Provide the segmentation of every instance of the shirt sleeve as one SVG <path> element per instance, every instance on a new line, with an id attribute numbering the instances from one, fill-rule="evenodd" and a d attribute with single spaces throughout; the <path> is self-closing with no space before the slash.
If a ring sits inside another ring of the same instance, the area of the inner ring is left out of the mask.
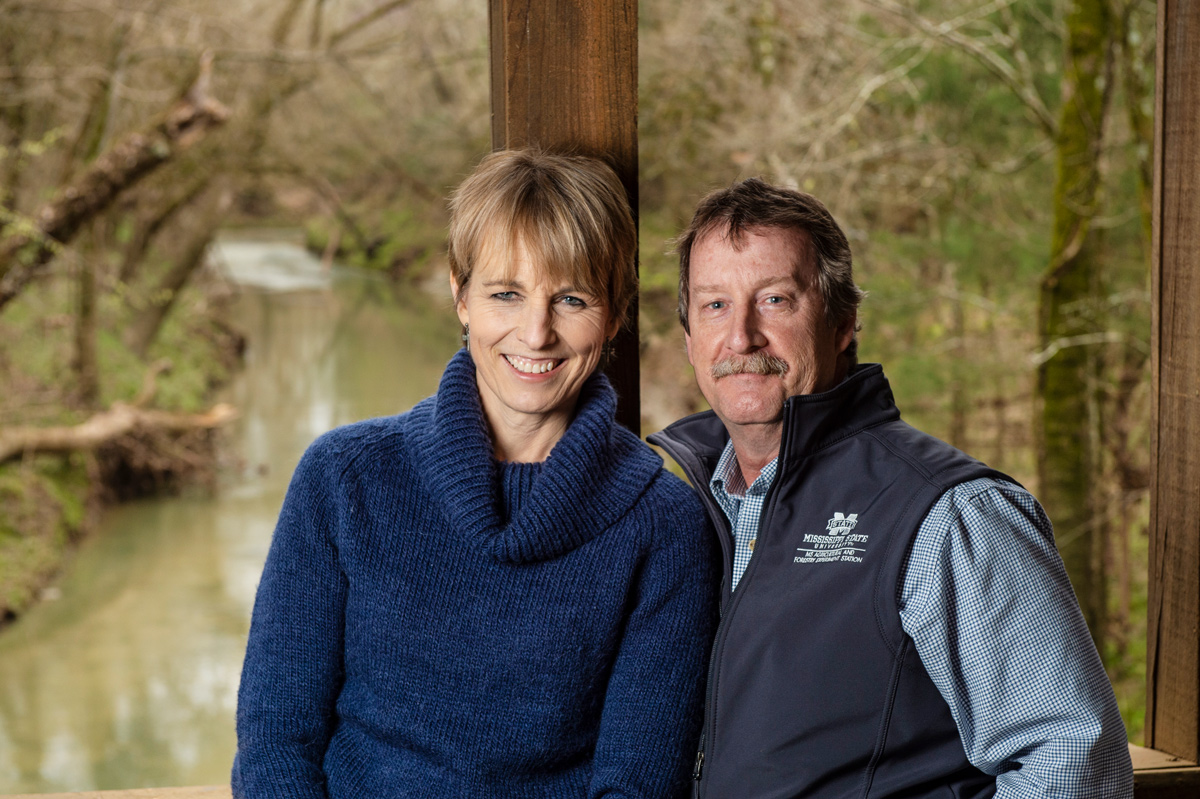
<path id="1" fill-rule="evenodd" d="M 235 799 L 327 799 L 323 762 L 335 719 L 334 706 L 342 684 L 344 606 L 347 587 L 332 540 L 335 506 L 330 495 L 335 480 L 323 457 L 321 439 L 305 454 L 292 479 L 278 521 L 256 597 L 238 697 L 237 720 L 238 748 L 232 771 L 232 792 Z"/>
<path id="2" fill-rule="evenodd" d="M 916 536 L 902 582 L 899 618 L 933 681 L 949 706 L 969 760 L 982 771 L 997 776 L 997 799 L 1033 797 L 1133 797 L 1133 783 L 1126 734 L 1111 687 L 1054 544 L 1051 524 L 1035 498 L 1016 485 L 982 478 L 952 488 L 935 503 Z"/>
<path id="3" fill-rule="evenodd" d="M 703 694 L 708 658 L 716 623 L 719 577 L 713 544 L 715 540 L 705 512 L 689 489 L 679 487 L 689 495 L 676 508 L 660 509 L 653 521 L 660 544 L 645 559 L 633 604 L 607 686 L 588 795 L 589 799 L 681 799 L 690 793 L 691 775 L 702 718 Z"/>

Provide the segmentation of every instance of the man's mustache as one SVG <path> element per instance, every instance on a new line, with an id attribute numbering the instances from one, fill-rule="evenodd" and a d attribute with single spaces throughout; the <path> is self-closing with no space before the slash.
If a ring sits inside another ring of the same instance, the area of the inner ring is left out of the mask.
<path id="1" fill-rule="evenodd" d="M 778 357 L 761 352 L 757 352 L 744 356 L 733 355 L 716 362 L 710 369 L 711 376 L 716 379 L 738 374 L 749 374 L 782 376 L 786 375 L 789 367 L 786 361 Z"/>

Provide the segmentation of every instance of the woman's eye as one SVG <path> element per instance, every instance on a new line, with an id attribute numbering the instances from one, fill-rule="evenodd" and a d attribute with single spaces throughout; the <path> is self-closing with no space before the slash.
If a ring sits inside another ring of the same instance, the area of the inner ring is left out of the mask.
<path id="1" fill-rule="evenodd" d="M 571 307 L 582 308 L 587 307 L 587 302 L 577 297 L 570 295 L 566 295 L 560 298 L 560 302 Z"/>
<path id="2" fill-rule="evenodd" d="M 504 291 L 502 292 L 498 292 L 491 295 L 493 299 L 505 301 L 516 299 L 516 293 L 512 291 Z"/>

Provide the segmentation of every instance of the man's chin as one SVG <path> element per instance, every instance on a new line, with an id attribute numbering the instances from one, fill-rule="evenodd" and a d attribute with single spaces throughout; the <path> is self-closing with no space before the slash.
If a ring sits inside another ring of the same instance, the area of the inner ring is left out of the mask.
<path id="1" fill-rule="evenodd" d="M 782 423 L 782 403 L 772 404 L 759 403 L 740 405 L 723 404 L 713 408 L 727 427 L 732 426 L 744 427 L 759 425 L 774 425 Z"/>

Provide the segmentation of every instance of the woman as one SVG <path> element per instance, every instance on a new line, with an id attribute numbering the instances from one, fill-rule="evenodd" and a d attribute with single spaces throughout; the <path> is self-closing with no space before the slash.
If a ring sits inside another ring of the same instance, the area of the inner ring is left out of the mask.
<path id="1" fill-rule="evenodd" d="M 704 666 L 713 628 L 716 582 L 710 541 L 700 503 L 645 444 L 614 422 L 615 394 L 597 368 L 636 291 L 635 230 L 621 184 L 609 168 L 589 158 L 507 150 L 488 156 L 452 197 L 449 245 L 451 284 L 466 346 L 449 362 L 436 394 L 403 415 L 345 426 L 317 439 L 298 466 L 284 504 L 258 592 L 239 696 L 234 796 L 257 797 L 668 797 L 684 794 L 698 730 Z"/>

